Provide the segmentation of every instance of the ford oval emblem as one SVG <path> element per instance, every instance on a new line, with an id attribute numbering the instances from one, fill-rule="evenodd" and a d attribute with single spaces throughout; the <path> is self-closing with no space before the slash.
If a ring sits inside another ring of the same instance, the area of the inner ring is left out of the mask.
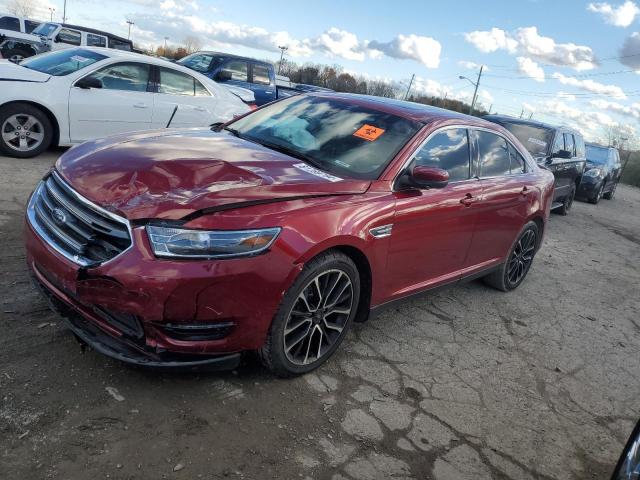
<path id="1" fill-rule="evenodd" d="M 52 216 L 54 220 L 57 224 L 62 224 L 66 223 L 67 218 L 65 212 L 62 210 L 58 208 L 54 208 L 52 211 Z"/>

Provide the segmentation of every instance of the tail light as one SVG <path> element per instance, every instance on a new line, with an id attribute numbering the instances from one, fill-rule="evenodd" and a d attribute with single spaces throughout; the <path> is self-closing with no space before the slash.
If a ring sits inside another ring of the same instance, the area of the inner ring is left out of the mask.
<path id="1" fill-rule="evenodd" d="M 257 109 L 259 107 L 254 103 L 247 103 L 247 104 L 252 111 Z"/>

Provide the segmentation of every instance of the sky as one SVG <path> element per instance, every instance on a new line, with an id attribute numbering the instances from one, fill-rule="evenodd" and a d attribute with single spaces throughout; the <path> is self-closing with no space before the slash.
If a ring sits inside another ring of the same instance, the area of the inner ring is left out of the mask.
<path id="1" fill-rule="evenodd" d="M 610 128 L 620 132 L 637 148 L 640 143 L 640 0 L 593 2 L 577 0 L 458 1 L 454 2 L 353 0 L 338 2 L 203 0 L 67 0 L 67 22 L 97 28 L 127 37 L 127 19 L 133 21 L 132 36 L 133 42 L 145 47 L 161 45 L 167 36 L 169 44 L 181 44 L 188 35 L 199 37 L 203 47 L 276 61 L 280 55 L 279 45 L 287 45 L 286 59 L 299 63 L 309 62 L 340 65 L 348 72 L 393 82 L 404 89 L 415 74 L 412 93 L 454 98 L 470 102 L 474 88 L 471 81 L 458 78 L 465 75 L 475 83 L 480 65 L 484 65 L 479 91 L 479 100 L 483 107 L 495 112 L 573 126 L 583 132 L 588 140 L 606 142 Z M 49 7 L 54 8 L 54 20 L 61 21 L 64 0 L 27 0 L 35 3 L 37 18 L 50 19 Z M 6 10 L 12 0 L 0 0 L 0 11 Z"/>

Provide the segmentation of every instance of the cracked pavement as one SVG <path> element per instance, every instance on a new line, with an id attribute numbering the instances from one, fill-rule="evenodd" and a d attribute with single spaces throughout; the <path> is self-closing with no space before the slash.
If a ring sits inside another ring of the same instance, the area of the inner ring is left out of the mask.
<path id="1" fill-rule="evenodd" d="M 265 478 L 360 479 L 405 478 L 447 480 L 475 479 L 607 479 L 640 412 L 640 190 L 621 185 L 614 200 L 594 205 L 576 202 L 568 218 L 552 215 L 544 243 L 523 286 L 505 295 L 476 281 L 412 300 L 352 329 L 334 358 L 314 374 L 288 381 L 273 378 L 250 356 L 236 372 L 171 375 L 130 368 L 88 350 L 84 355 L 61 321 L 29 285 L 21 240 L 22 216 L 27 195 L 61 150 L 28 161 L 0 157 L 0 239 L 1 243 L 0 376 L 0 478 L 125 478 Z"/>

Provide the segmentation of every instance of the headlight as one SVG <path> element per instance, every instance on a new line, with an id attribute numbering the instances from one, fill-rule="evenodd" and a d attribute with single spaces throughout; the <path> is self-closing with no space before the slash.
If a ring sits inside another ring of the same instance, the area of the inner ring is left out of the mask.
<path id="1" fill-rule="evenodd" d="M 593 168 L 588 170 L 584 173 L 584 175 L 592 177 L 596 177 L 600 176 L 601 172 L 601 169 L 597 168 Z"/>
<path id="2" fill-rule="evenodd" d="M 145 227 L 154 253 L 160 257 L 211 258 L 228 258 L 254 255 L 268 249 L 275 240 L 282 228 L 273 228 L 250 230 L 226 231 L 210 231 L 150 226 Z"/>

